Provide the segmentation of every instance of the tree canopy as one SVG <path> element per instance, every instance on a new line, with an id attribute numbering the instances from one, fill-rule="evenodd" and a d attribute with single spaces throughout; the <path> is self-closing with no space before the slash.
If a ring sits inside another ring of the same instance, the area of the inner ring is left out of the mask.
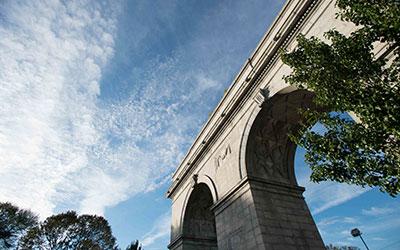
<path id="1" fill-rule="evenodd" d="M 49 217 L 38 225 L 30 229 L 27 233 L 21 240 L 20 249 L 55 249 L 59 250 L 78 249 L 93 249 L 112 250 L 117 249 L 116 240 L 112 234 L 111 229 L 107 222 L 103 217 L 94 215 L 82 215 L 78 216 L 75 211 L 68 211 L 68 212 L 55 215 Z"/>
<path id="2" fill-rule="evenodd" d="M 138 240 L 135 240 L 137 241 L 131 243 L 126 249 L 127 250 L 142 250 L 142 248 Z"/>
<path id="3" fill-rule="evenodd" d="M 321 110 L 305 109 L 301 111 L 305 117 L 300 130 L 292 132 L 291 138 L 306 150 L 306 159 L 312 170 L 311 180 L 318 182 L 328 180 L 366 186 L 375 186 L 393 196 L 397 195 L 400 191 L 400 80 L 399 37 L 400 39 L 400 0 L 338 0 L 336 4 L 339 8 L 338 18 L 355 24 L 358 28 L 347 36 L 333 29 L 324 34 L 325 40 L 314 37 L 306 38 L 303 34 L 298 37 L 298 46 L 291 52 L 283 52 L 281 58 L 293 70 L 291 74 L 285 77 L 285 81 L 292 85 L 310 90 L 315 93 L 314 101 Z M 310 129 L 314 123 L 321 123 L 327 130 L 319 133 Z M 339 114 L 352 111 L 360 122 L 355 122 Z M 374 48 L 383 44 L 387 46 L 386 52 L 377 57 Z"/>
<path id="4" fill-rule="evenodd" d="M 51 216 L 40 222 L 35 214 L 28 210 L 21 209 L 9 203 L 0 203 L 0 249 L 41 250 L 49 249 L 54 250 L 117 250 L 121 249 L 117 245 L 111 229 L 106 219 L 101 216 L 93 215 L 78 215 L 75 211 L 70 211 Z M 125 249 L 129 250 L 141 250 L 140 242 L 136 240 Z"/>
<path id="5" fill-rule="evenodd" d="M 15 248 L 18 244 L 19 239 L 25 235 L 27 231 L 38 224 L 38 220 L 37 216 L 28 210 L 21 209 L 15 206 L 10 203 L 0 203 L 0 248 L 3 249 Z"/>

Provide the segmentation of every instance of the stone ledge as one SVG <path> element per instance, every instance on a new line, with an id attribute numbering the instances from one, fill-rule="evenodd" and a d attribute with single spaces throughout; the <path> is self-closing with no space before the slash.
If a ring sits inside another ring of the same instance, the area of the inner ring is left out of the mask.
<path id="1" fill-rule="evenodd" d="M 281 194 L 292 197 L 304 199 L 303 195 L 301 194 L 305 191 L 305 187 L 296 186 L 289 184 L 253 177 L 246 176 L 235 186 L 222 197 L 214 204 L 212 205 L 211 210 L 215 211 L 216 215 L 223 211 L 223 210 L 242 195 L 246 191 L 251 187 L 254 190 L 259 190 L 264 191 L 270 193 Z"/>
<path id="2" fill-rule="evenodd" d="M 169 250 L 170 249 L 177 248 L 181 246 L 183 243 L 185 241 L 196 243 L 201 242 L 201 244 L 206 245 L 214 245 L 217 243 L 217 239 L 215 238 L 195 238 L 187 236 L 184 236 L 180 235 L 167 246 Z"/>

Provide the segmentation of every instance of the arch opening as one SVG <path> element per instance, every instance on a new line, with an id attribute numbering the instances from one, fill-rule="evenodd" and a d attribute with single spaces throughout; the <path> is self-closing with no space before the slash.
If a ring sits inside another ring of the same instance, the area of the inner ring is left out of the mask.
<path id="1" fill-rule="evenodd" d="M 194 188 L 189 198 L 185 212 L 183 224 L 183 241 L 184 247 L 188 247 L 191 249 L 217 249 L 217 235 L 216 230 L 215 215 L 210 209 L 213 204 L 213 197 L 211 192 L 207 185 L 203 183 L 198 183 Z"/>
<path id="2" fill-rule="evenodd" d="M 294 91 L 278 93 L 264 103 L 251 126 L 246 148 L 246 171 L 249 176 L 280 182 L 288 184 L 297 185 L 294 168 L 294 164 L 296 148 L 296 144 L 290 140 L 288 134 L 297 130 L 301 121 L 301 116 L 299 113 L 299 109 L 311 108 L 316 109 L 313 99 L 314 95 L 312 92 L 305 90 L 294 90 Z"/>

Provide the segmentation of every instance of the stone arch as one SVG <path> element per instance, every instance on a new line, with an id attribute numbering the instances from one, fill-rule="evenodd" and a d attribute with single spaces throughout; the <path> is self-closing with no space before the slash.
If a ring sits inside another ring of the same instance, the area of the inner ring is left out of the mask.
<path id="1" fill-rule="evenodd" d="M 244 164 L 247 175 L 272 181 L 293 185 L 297 185 L 294 170 L 294 161 L 296 146 L 288 137 L 288 133 L 297 129 L 301 118 L 298 112 L 299 108 L 316 108 L 312 101 L 314 94 L 306 90 L 300 90 L 289 87 L 282 90 L 265 101 L 261 106 L 254 110 L 245 129 L 243 137 L 244 142 L 242 149 L 243 159 L 240 165 Z"/>
<path id="2" fill-rule="evenodd" d="M 181 210 L 180 223 L 180 225 L 182 225 L 180 232 L 180 233 L 184 232 L 182 230 L 183 228 L 184 218 L 189 201 L 189 197 L 190 198 L 195 186 L 201 184 L 207 185 L 208 189 L 209 189 L 213 199 L 213 204 L 215 204 L 218 200 L 218 194 L 215 182 L 214 182 L 210 176 L 206 175 L 201 175 L 195 174 L 196 181 L 194 181 L 194 176 L 191 184 L 188 185 L 192 185 L 191 186 L 186 193 L 184 201 L 184 204 Z"/>
<path id="3" fill-rule="evenodd" d="M 203 182 L 199 183 L 195 183 L 191 191 L 188 195 L 188 198 L 183 210 L 182 223 L 182 243 L 183 249 L 217 249 L 217 238 L 215 216 L 211 209 L 214 202 L 213 192 L 206 183 Z M 204 176 L 206 182 L 208 177 Z"/>
<path id="4" fill-rule="evenodd" d="M 213 198 L 213 203 L 216 203 L 218 200 L 218 195 L 217 188 L 215 183 L 210 176 L 206 175 L 200 175 L 198 178 L 198 179 L 197 183 L 201 184 L 202 183 L 206 184 L 208 187 L 210 191 Z"/>
<path id="5" fill-rule="evenodd" d="M 248 175 L 247 174 L 246 163 L 246 154 L 247 144 L 251 128 L 253 123 L 261 109 L 261 107 L 257 105 L 252 109 L 250 116 L 246 122 L 246 124 L 243 132 L 241 138 L 240 144 L 239 161 L 239 172 L 241 180 L 244 176 Z"/>

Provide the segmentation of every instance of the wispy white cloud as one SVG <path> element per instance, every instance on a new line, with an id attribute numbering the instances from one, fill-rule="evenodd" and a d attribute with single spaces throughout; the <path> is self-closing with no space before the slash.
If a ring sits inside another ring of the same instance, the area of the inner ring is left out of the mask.
<path id="1" fill-rule="evenodd" d="M 400 228 L 400 218 L 397 216 L 393 217 L 388 217 L 380 218 L 376 220 L 372 220 L 368 221 L 363 224 L 358 226 L 361 230 L 370 235 L 375 235 L 379 233 L 390 232 L 391 230 L 398 229 L 396 230 L 397 232 Z"/>
<path id="2" fill-rule="evenodd" d="M 298 148 L 296 152 L 296 163 L 295 167 L 297 180 L 300 186 L 304 186 L 306 190 L 304 195 L 313 215 L 316 215 L 336 206 L 337 206 L 353 199 L 372 189 L 367 187 L 365 188 L 355 185 L 351 185 L 344 183 L 339 183 L 330 181 L 326 181 L 318 183 L 310 182 L 311 169 L 304 163 L 305 156 L 304 158 L 305 150 L 302 148 Z M 323 128 L 317 128 L 320 130 Z"/>
<path id="3" fill-rule="evenodd" d="M 381 247 L 384 240 L 389 239 L 398 234 L 400 228 L 399 211 L 395 210 L 398 204 L 390 202 L 379 208 L 373 207 L 359 211 L 359 213 L 353 216 L 332 216 L 321 218 L 317 220 L 317 225 L 324 239 L 336 244 L 345 243 L 352 245 L 358 245 L 362 243 L 359 240 L 352 237 L 350 234 L 351 229 L 355 228 L 359 228 L 366 238 L 372 249 L 373 248 L 379 249 Z M 383 214 L 381 208 L 385 208 L 385 210 L 390 212 Z M 365 211 L 369 211 L 366 214 Z M 389 249 L 395 249 L 394 247 Z"/>
<path id="4" fill-rule="evenodd" d="M 342 245 L 353 245 L 361 243 L 358 239 L 356 240 L 351 236 L 350 232 L 352 228 L 359 228 L 364 235 L 367 239 L 371 247 L 371 248 L 378 249 L 382 246 L 382 241 L 384 241 L 386 236 L 391 238 L 394 235 L 396 235 L 400 228 L 400 220 L 396 217 L 375 217 L 371 219 L 370 217 L 359 218 L 355 223 L 348 223 L 343 221 L 341 217 L 324 218 L 319 222 L 317 224 L 320 230 L 322 237 L 326 240 L 335 244 Z M 334 223 L 324 223 L 327 222 L 331 222 L 333 219 Z"/>
<path id="5" fill-rule="evenodd" d="M 317 225 L 322 237 L 326 243 L 331 243 L 335 245 L 345 245 L 349 246 L 354 245 L 353 238 L 350 233 L 350 230 L 358 225 L 359 225 L 359 217 L 351 217 L 333 216 L 330 217 L 326 217 L 321 219 L 317 221 Z"/>
<path id="6" fill-rule="evenodd" d="M 56 190 L 68 183 L 68 177 L 89 164 L 88 150 L 101 139 L 101 134 L 95 126 L 97 97 L 100 93 L 99 83 L 102 69 L 113 53 L 114 42 L 113 37 L 116 27 L 115 17 L 118 7 L 116 3 L 105 3 L 82 1 L 54 1 L 33 1 L 27 2 L 3 1 L 1 5 L 0 30 L 0 63 L 2 67 L 0 75 L 0 149 L 0 201 L 9 200 L 21 206 L 30 208 L 42 215 L 48 215 L 54 210 L 58 201 L 65 201 L 66 197 L 73 198 L 74 203 L 79 202 L 79 198 L 62 195 Z"/>
<path id="7" fill-rule="evenodd" d="M 158 239 L 169 236 L 170 231 L 170 227 L 171 213 L 169 212 L 167 213 L 166 213 L 156 220 L 156 222 L 151 230 L 143 236 L 142 243 L 146 248 L 147 249 L 155 249 L 150 246 L 158 240 Z"/>
<path id="8" fill-rule="evenodd" d="M 373 216 L 386 215 L 393 213 L 395 211 L 394 208 L 386 207 L 375 207 L 373 206 L 368 209 L 362 209 L 362 214 L 365 215 Z"/>
<path id="9" fill-rule="evenodd" d="M 334 217 L 330 217 L 324 218 L 317 222 L 317 226 L 321 228 L 337 224 L 341 224 L 345 223 L 346 224 L 354 224 L 358 222 L 358 219 L 354 217 L 346 217 L 332 216 Z"/>
<path id="10" fill-rule="evenodd" d="M 313 191 L 318 193 L 311 194 L 311 199 L 310 203 L 314 205 L 312 212 L 314 214 L 318 214 L 326 210 L 336 206 L 342 204 L 355 198 L 368 191 L 368 188 L 363 188 L 355 186 L 352 186 L 344 184 L 330 183 L 325 184 L 321 185 Z M 313 197 L 312 195 L 318 195 Z"/>
<path id="11" fill-rule="evenodd" d="M 309 170 L 302 172 L 298 181 L 300 185 L 305 187 L 306 189 L 304 194 L 307 202 L 311 209 L 312 214 L 315 215 L 351 200 L 372 189 L 369 188 L 363 188 L 359 186 L 345 184 L 341 183 L 337 183 L 328 181 L 326 182 L 314 183 L 309 181 L 309 175 L 310 173 Z"/>
<path id="12" fill-rule="evenodd" d="M 380 237 L 372 237 L 371 240 L 376 241 L 384 241 L 387 239 Z"/>

